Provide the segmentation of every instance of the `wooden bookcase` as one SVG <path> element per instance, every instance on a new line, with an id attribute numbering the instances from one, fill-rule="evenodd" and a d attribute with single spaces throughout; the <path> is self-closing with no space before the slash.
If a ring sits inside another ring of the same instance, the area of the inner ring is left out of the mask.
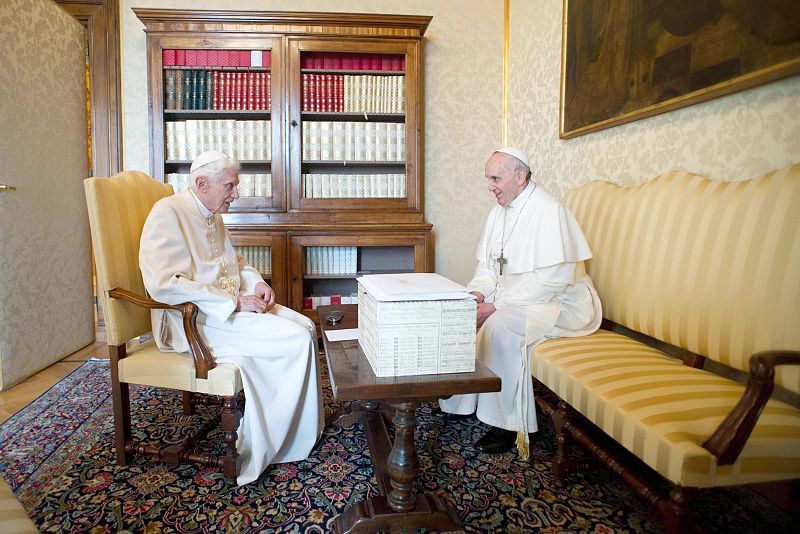
<path id="1" fill-rule="evenodd" d="M 193 156 L 206 149 L 219 149 L 240 159 L 240 198 L 223 217 L 240 252 L 256 263 L 275 290 L 278 302 L 316 317 L 308 302 L 326 304 L 325 298 L 348 297 L 359 274 L 381 272 L 433 271 L 432 226 L 424 221 L 422 150 L 422 69 L 421 40 L 431 17 L 340 13 L 259 12 L 138 9 L 133 10 L 144 24 L 147 38 L 151 158 L 151 176 L 183 189 Z"/>

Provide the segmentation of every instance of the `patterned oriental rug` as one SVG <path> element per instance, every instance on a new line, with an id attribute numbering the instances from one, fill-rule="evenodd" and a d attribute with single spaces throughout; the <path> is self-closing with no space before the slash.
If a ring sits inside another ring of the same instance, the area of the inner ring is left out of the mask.
<path id="1" fill-rule="evenodd" d="M 311 458 L 303 462 L 271 466 L 257 482 L 240 488 L 227 484 L 220 472 L 191 465 L 172 466 L 140 460 L 125 468 L 115 466 L 109 364 L 92 360 L 81 367 L 0 426 L 0 471 L 39 529 L 44 532 L 183 532 L 330 532 L 333 518 L 348 506 L 377 492 L 365 436 L 359 424 L 343 429 L 326 429 Z M 488 428 L 473 416 L 450 420 L 423 404 L 418 413 L 419 424 L 416 436 L 421 472 L 417 487 L 452 500 L 468 532 L 662 532 L 661 524 L 625 485 L 602 468 L 572 476 L 563 490 L 554 486 L 550 468 L 556 445 L 551 423 L 544 417 L 529 461 L 520 461 L 514 452 L 495 456 L 482 454 L 471 445 Z M 795 532 L 792 517 L 752 490 L 742 487 L 704 492 L 695 505 L 702 525 L 708 532 Z M 134 433 L 162 439 L 169 422 L 178 422 L 183 433 L 189 433 L 197 418 L 181 415 L 179 392 L 162 393 L 142 387 L 132 389 Z M 326 383 L 325 400 L 328 415 L 338 408 Z M 221 436 L 212 434 L 210 442 L 222 443 Z"/>

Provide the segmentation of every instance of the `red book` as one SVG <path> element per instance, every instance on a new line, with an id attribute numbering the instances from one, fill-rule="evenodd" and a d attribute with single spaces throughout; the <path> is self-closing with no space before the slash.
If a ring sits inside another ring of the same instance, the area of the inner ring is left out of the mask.
<path id="1" fill-rule="evenodd" d="M 163 66 L 174 66 L 176 59 L 176 50 L 172 49 L 164 49 L 162 52 L 162 60 Z"/>
<path id="2" fill-rule="evenodd" d="M 213 67 L 220 66 L 219 57 L 219 51 L 213 49 L 208 51 L 208 65 Z"/>
<path id="3" fill-rule="evenodd" d="M 264 72 L 257 72 L 257 85 L 258 89 L 257 104 L 257 109 L 262 110 L 266 109 L 266 84 L 267 80 Z"/>
<path id="4" fill-rule="evenodd" d="M 309 83 L 308 79 L 309 75 L 307 74 L 301 74 L 302 82 L 302 96 L 301 111 L 309 111 L 308 104 L 308 93 Z"/>
<path id="5" fill-rule="evenodd" d="M 353 65 L 353 55 L 351 54 L 345 54 L 342 59 L 342 68 L 345 70 L 351 70 L 354 68 Z"/>
<path id="6" fill-rule="evenodd" d="M 333 58 L 333 63 L 332 68 L 337 70 L 341 70 L 343 68 L 342 65 L 342 58 L 341 54 L 336 54 Z"/>
<path id="7" fill-rule="evenodd" d="M 382 54 L 380 57 L 381 61 L 381 70 L 392 70 L 391 66 L 391 62 L 392 60 L 390 55 L 386 54 Z"/>
<path id="8" fill-rule="evenodd" d="M 213 84 L 212 109 L 216 110 L 221 109 L 220 102 L 220 77 L 221 71 L 215 70 L 213 73 Z"/>
<path id="9" fill-rule="evenodd" d="M 256 73 L 251 71 L 246 73 L 247 79 L 248 96 L 247 101 L 246 109 L 251 110 L 256 109 L 255 90 L 255 83 Z"/>
<path id="10" fill-rule="evenodd" d="M 232 104 L 232 95 L 233 87 L 232 78 L 233 72 L 229 71 L 223 71 L 223 83 L 224 87 L 223 102 L 223 109 L 229 110 L 233 109 Z"/>
<path id="11" fill-rule="evenodd" d="M 186 51 L 186 58 L 185 62 L 186 66 L 198 66 L 197 59 L 197 54 L 198 50 L 190 49 Z"/>
<path id="12" fill-rule="evenodd" d="M 344 77 L 345 76 L 341 75 L 337 77 L 338 84 L 338 106 L 336 111 L 343 112 L 344 110 Z"/>
<path id="13" fill-rule="evenodd" d="M 262 66 L 265 67 L 271 67 L 271 54 L 269 50 L 264 50 L 266 51 L 262 51 Z"/>
<path id="14" fill-rule="evenodd" d="M 261 109 L 260 106 L 261 93 L 262 91 L 261 72 L 256 71 L 252 73 L 253 94 L 251 103 L 252 109 L 257 110 Z"/>
<path id="15" fill-rule="evenodd" d="M 239 50 L 239 66 L 247 67 L 251 67 L 251 52 L 248 50 Z"/>
<path id="16" fill-rule="evenodd" d="M 234 109 L 239 110 L 243 109 L 243 95 L 245 88 L 243 81 L 243 72 L 239 71 L 234 73 L 235 77 L 234 100 Z"/>
<path id="17" fill-rule="evenodd" d="M 331 295 L 330 297 L 331 301 L 331 305 L 340 305 L 341 303 L 341 296 L 339 295 Z"/>
<path id="18" fill-rule="evenodd" d="M 322 61 L 324 70 L 325 69 L 329 69 L 333 68 L 333 57 L 329 54 L 324 54 Z"/>
<path id="19" fill-rule="evenodd" d="M 228 59 L 229 55 L 229 51 L 227 50 L 218 50 L 218 65 L 221 66 L 229 66 Z"/>
<path id="20" fill-rule="evenodd" d="M 176 55 L 175 64 L 175 65 L 179 66 L 183 66 L 186 65 L 186 50 L 175 50 Z"/>
<path id="21" fill-rule="evenodd" d="M 399 56 L 395 55 L 397 56 L 392 56 L 391 63 L 391 70 L 394 71 L 402 71 L 402 56 Z"/>
<path id="22" fill-rule="evenodd" d="M 325 111 L 325 75 L 321 74 L 315 75 L 316 79 L 316 102 L 315 111 Z"/>
<path id="23" fill-rule="evenodd" d="M 324 64 L 322 55 L 320 54 L 315 53 L 314 56 L 314 61 L 313 68 L 318 69 L 322 69 Z"/>
<path id="24" fill-rule="evenodd" d="M 381 60 L 380 55 L 375 54 L 371 54 L 373 55 L 370 55 L 370 62 L 371 60 L 370 70 L 381 70 Z"/>
<path id="25" fill-rule="evenodd" d="M 309 74 L 309 94 L 308 111 L 320 111 L 319 104 L 319 87 L 320 83 L 318 74 Z"/>
<path id="26" fill-rule="evenodd" d="M 265 77 L 266 79 L 266 93 L 267 91 L 266 107 L 265 109 L 271 110 L 271 76 L 269 72 L 267 72 Z"/>
<path id="27" fill-rule="evenodd" d="M 197 50 L 197 66 L 209 66 L 209 50 Z"/>
<path id="28" fill-rule="evenodd" d="M 303 309 L 307 310 L 311 310 L 312 308 L 312 297 L 308 296 L 309 297 L 303 297 Z"/>
<path id="29" fill-rule="evenodd" d="M 324 95 L 323 110 L 328 112 L 332 111 L 333 96 L 332 79 L 333 75 L 327 74 L 324 77 Z"/>

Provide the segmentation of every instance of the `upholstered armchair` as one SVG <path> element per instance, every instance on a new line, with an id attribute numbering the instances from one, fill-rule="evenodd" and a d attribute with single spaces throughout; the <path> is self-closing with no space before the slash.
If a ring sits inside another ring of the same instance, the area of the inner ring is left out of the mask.
<path id="1" fill-rule="evenodd" d="M 97 276 L 98 295 L 103 309 L 111 367 L 116 454 L 118 465 L 127 465 L 135 453 L 151 456 L 168 463 L 191 462 L 222 468 L 226 477 L 235 481 L 241 463 L 236 450 L 237 430 L 242 413 L 242 381 L 238 367 L 229 363 L 216 364 L 212 354 L 199 335 L 196 326 L 197 307 L 191 303 L 174 306 L 166 305 L 147 298 L 138 262 L 141 231 L 152 206 L 160 199 L 173 193 L 172 187 L 161 183 L 138 171 L 127 171 L 110 178 L 88 178 L 84 182 Z M 183 391 L 183 413 L 192 414 L 192 403 L 202 398 L 201 394 L 219 396 L 222 403 L 221 424 L 226 444 L 224 455 L 217 456 L 194 451 L 193 447 L 214 425 L 215 421 L 208 422 L 193 435 L 179 443 L 154 445 L 137 442 L 132 438 L 129 383 Z M 150 309 L 169 309 L 182 313 L 184 328 L 191 347 L 191 353 L 161 352 L 152 341 L 141 344 L 128 342 L 151 332 Z"/>

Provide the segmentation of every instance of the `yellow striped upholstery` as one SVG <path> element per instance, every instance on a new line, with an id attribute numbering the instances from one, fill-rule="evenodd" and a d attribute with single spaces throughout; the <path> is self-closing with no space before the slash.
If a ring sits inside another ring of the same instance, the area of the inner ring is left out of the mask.
<path id="1" fill-rule="evenodd" d="M 120 287 L 141 295 L 146 294 L 139 268 L 139 242 L 144 222 L 156 201 L 173 193 L 172 186 L 160 183 L 140 171 L 127 171 L 110 178 L 89 178 L 84 181 L 96 267 L 98 287 L 103 289 L 100 295 L 109 345 L 119 345 L 151 330 L 150 313 L 148 309 L 107 297 L 105 290 Z"/>
<path id="2" fill-rule="evenodd" d="M 565 401 L 668 480 L 688 487 L 706 487 L 788 479 L 800 477 L 800 410 L 778 401 L 769 401 L 744 449 L 733 465 L 717 467 L 713 456 L 701 446 L 735 405 L 745 389 L 742 385 L 708 372 L 683 365 L 680 361 L 627 337 L 601 330 L 591 336 L 548 340 L 534 348 L 531 367 L 534 376 Z"/>
<path id="3" fill-rule="evenodd" d="M 12 491 L 5 481 L 0 476 L 0 533 L 9 534 L 36 534 L 38 531 L 22 506 L 16 498 Z"/>
<path id="4" fill-rule="evenodd" d="M 605 182 L 592 182 L 567 194 L 567 203 L 584 229 L 595 257 L 587 265 L 604 307 L 604 316 L 617 323 L 746 372 L 750 355 L 760 350 L 800 348 L 800 165 L 794 165 L 748 181 L 734 182 L 717 181 L 686 172 L 672 172 L 642 185 L 622 188 Z M 800 370 L 795 366 L 779 366 L 775 382 L 800 394 Z"/>

